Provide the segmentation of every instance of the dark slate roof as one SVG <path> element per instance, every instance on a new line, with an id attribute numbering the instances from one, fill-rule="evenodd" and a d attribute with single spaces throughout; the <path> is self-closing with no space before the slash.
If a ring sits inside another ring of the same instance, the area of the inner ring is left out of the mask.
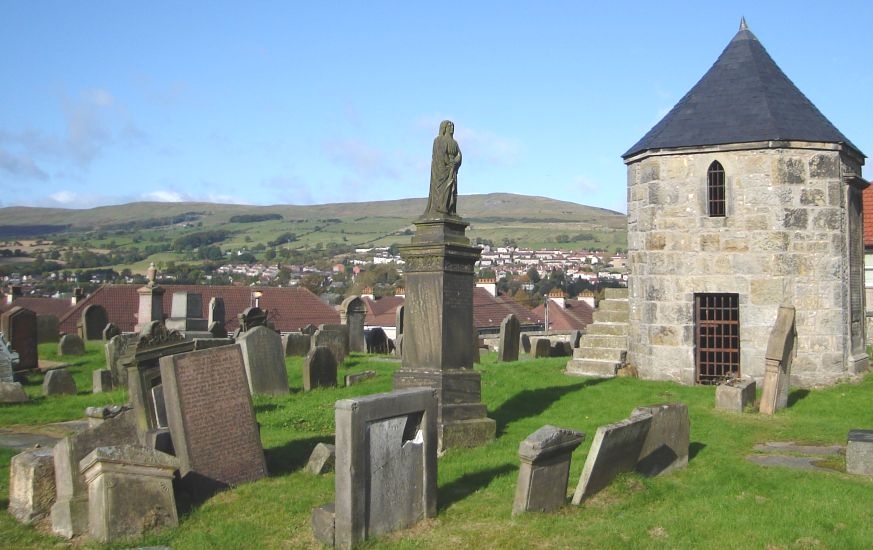
<path id="1" fill-rule="evenodd" d="M 665 117 L 622 156 L 626 158 L 646 150 L 776 140 L 796 140 L 846 144 L 861 153 L 806 97 L 779 68 L 743 21 L 737 33 L 711 68 Z"/>

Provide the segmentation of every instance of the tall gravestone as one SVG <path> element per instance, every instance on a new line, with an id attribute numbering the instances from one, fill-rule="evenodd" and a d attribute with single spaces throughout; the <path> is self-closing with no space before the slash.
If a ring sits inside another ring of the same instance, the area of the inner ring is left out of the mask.
<path id="1" fill-rule="evenodd" d="M 38 368 L 37 327 L 37 317 L 35 312 L 19 306 L 15 306 L 0 315 L 0 332 L 3 332 L 12 350 L 19 354 L 19 363 L 13 367 L 15 371 L 24 371 Z"/>
<path id="2" fill-rule="evenodd" d="M 509 314 L 502 321 L 500 327 L 499 350 L 498 359 L 503 362 L 510 362 L 517 361 L 519 356 L 520 330 L 520 323 L 514 314 Z"/>
<path id="3" fill-rule="evenodd" d="M 102 340 L 103 336 L 103 331 L 109 322 L 108 315 L 105 308 L 101 305 L 97 304 L 92 304 L 83 309 L 81 317 L 82 331 L 81 337 L 86 341 Z"/>
<path id="4" fill-rule="evenodd" d="M 780 306 L 778 311 L 777 318 L 770 336 L 765 354 L 766 362 L 760 408 L 760 413 L 770 415 L 787 406 L 790 381 L 791 366 L 796 350 L 795 308 L 791 306 Z"/>
<path id="5" fill-rule="evenodd" d="M 473 313 L 474 265 L 479 260 L 481 249 L 471 245 L 465 234 L 468 224 L 457 215 L 457 171 L 461 161 L 460 149 L 452 136 L 454 126 L 449 120 L 440 125 L 440 133 L 434 141 L 429 199 L 426 211 L 414 224 L 416 229 L 411 244 L 401 246 L 401 254 L 406 263 L 406 297 L 404 314 L 407 318 L 403 336 L 402 367 L 394 374 L 394 388 L 429 387 L 438 391 L 438 432 L 440 449 L 476 446 L 494 439 L 496 428 L 494 420 L 487 418 L 485 405 L 481 401 L 481 375 L 473 370 Z"/>
<path id="6" fill-rule="evenodd" d="M 225 307 L 223 299 L 219 297 L 212 297 L 208 305 L 207 324 L 207 329 L 212 333 L 214 337 L 227 337 L 227 331 L 225 325 L 226 320 L 225 313 Z"/>
<path id="7" fill-rule="evenodd" d="M 338 365 L 342 364 L 349 352 L 349 326 L 340 324 L 321 324 L 311 337 L 311 350 L 321 345 L 330 348 L 336 358 Z"/>
<path id="8" fill-rule="evenodd" d="M 265 326 L 256 326 L 237 337 L 236 342 L 240 345 L 250 389 L 252 394 L 260 394 L 287 395 L 289 391 L 288 379 L 284 361 L 285 355 L 280 334 Z"/>
<path id="9" fill-rule="evenodd" d="M 38 343 L 52 343 L 57 342 L 60 336 L 58 316 L 46 314 L 37 315 L 37 337 Z"/>
<path id="10" fill-rule="evenodd" d="M 349 346 L 349 350 L 353 352 L 366 352 L 367 350 L 364 335 L 364 327 L 366 315 L 366 306 L 359 296 L 350 296 L 342 302 L 340 309 L 341 324 L 347 325 L 348 329 Z"/>

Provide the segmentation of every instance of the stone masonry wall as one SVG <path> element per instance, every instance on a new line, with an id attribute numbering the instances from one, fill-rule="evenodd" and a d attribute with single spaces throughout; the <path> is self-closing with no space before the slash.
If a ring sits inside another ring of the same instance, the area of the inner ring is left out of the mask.
<path id="1" fill-rule="evenodd" d="M 695 381 L 693 304 L 695 293 L 737 293 L 740 305 L 741 373 L 762 380 L 767 341 L 780 304 L 794 305 L 797 310 L 798 351 L 792 370 L 792 382 L 799 385 L 831 384 L 854 373 L 851 349 L 848 242 L 847 188 L 842 178 L 845 172 L 860 174 L 860 161 L 841 151 L 838 145 L 790 143 L 776 149 L 764 144 L 756 149 L 731 146 L 643 155 L 628 159 L 628 223 L 630 328 L 628 362 L 636 366 L 644 378 L 673 380 L 690 385 Z M 728 214 L 720 219 L 707 216 L 707 170 L 715 159 L 725 168 Z"/>

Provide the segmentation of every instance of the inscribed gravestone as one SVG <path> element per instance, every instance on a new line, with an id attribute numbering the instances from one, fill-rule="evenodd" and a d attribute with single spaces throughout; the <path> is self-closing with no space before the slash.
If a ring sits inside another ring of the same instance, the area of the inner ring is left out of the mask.
<path id="1" fill-rule="evenodd" d="M 791 306 L 780 306 L 778 312 L 776 321 L 770 335 L 765 355 L 766 363 L 760 407 L 760 413 L 770 415 L 787 406 L 791 368 L 795 350 L 796 335 L 795 322 L 795 308 Z"/>
<path id="2" fill-rule="evenodd" d="M 500 334 L 498 360 L 504 362 L 510 362 L 517 361 L 519 356 L 520 328 L 520 323 L 515 315 L 509 314 L 502 321 L 500 327 Z"/>
<path id="3" fill-rule="evenodd" d="M 58 318 L 54 315 L 40 314 L 42 315 L 37 315 L 37 339 L 38 343 L 53 343 L 58 341 L 60 335 L 59 330 L 59 323 Z"/>
<path id="4" fill-rule="evenodd" d="M 61 336 L 58 345 L 58 355 L 68 355 L 77 356 L 84 355 L 85 351 L 84 341 L 77 335 L 69 334 L 65 334 Z"/>
<path id="5" fill-rule="evenodd" d="M 572 453 L 584 440 L 585 434 L 580 432 L 547 425 L 533 433 L 519 445 L 519 456 L 521 461 L 512 515 L 527 511 L 547 512 L 562 507 L 565 502 Z"/>
<path id="6" fill-rule="evenodd" d="M 525 333 L 521 335 L 520 341 L 521 349 L 525 354 L 531 354 L 531 342 L 530 338 L 528 334 Z"/>
<path id="7" fill-rule="evenodd" d="M 18 371 L 37 369 L 38 365 L 37 332 L 37 316 L 33 311 L 15 305 L 0 316 L 0 332 L 3 332 L 12 350 L 19 354 L 19 361 L 13 370 Z"/>
<path id="8" fill-rule="evenodd" d="M 341 324 L 346 325 L 348 330 L 349 350 L 356 352 L 367 352 L 364 336 L 364 327 L 366 315 L 366 306 L 359 296 L 350 296 L 343 301 L 340 307 Z"/>
<path id="9" fill-rule="evenodd" d="M 237 337 L 236 342 L 240 345 L 250 389 L 252 394 L 269 394 L 280 395 L 289 393 L 289 388 L 281 337 L 277 332 L 265 326 L 255 326 Z"/>
<path id="10" fill-rule="evenodd" d="M 204 485 L 212 489 L 218 486 L 234 485 L 257 480 L 266 476 L 267 471 L 240 347 L 233 345 L 161 357 L 161 375 L 167 418 L 176 454 L 180 461 L 180 474 L 184 480 L 191 480 L 193 485 Z"/>
<path id="11" fill-rule="evenodd" d="M 85 341 L 101 340 L 103 336 L 103 331 L 109 321 L 107 312 L 103 306 L 98 304 L 91 304 L 82 311 L 81 321 L 83 328 L 82 336 Z"/>
<path id="12" fill-rule="evenodd" d="M 306 357 L 303 364 L 303 386 L 305 391 L 309 391 L 316 387 L 335 387 L 337 384 L 337 362 L 330 349 L 326 347 L 319 346 L 309 352 Z"/>
<path id="13" fill-rule="evenodd" d="M 208 318 L 207 316 L 208 325 L 212 325 L 212 323 L 219 323 L 223 328 L 226 320 L 225 313 L 225 307 L 223 299 L 219 297 L 214 297 L 210 299 L 208 307 Z"/>

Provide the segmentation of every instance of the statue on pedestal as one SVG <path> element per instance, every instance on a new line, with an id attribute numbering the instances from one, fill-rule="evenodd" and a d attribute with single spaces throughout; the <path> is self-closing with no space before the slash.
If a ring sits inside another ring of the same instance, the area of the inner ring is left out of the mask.
<path id="1" fill-rule="evenodd" d="M 430 189 L 427 206 L 423 216 L 426 218 L 447 216 L 456 216 L 457 204 L 457 174 L 462 162 L 462 156 L 457 141 L 453 138 L 454 128 L 454 123 L 448 120 L 443 120 L 440 125 L 439 134 L 434 140 L 432 154 Z"/>

